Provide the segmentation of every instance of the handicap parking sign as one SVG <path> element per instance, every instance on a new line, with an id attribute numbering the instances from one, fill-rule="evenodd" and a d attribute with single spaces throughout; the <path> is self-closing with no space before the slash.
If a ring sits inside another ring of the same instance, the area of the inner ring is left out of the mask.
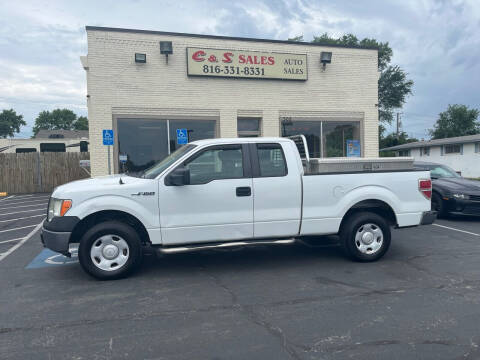
<path id="1" fill-rule="evenodd" d="M 177 137 L 177 144 L 179 145 L 183 145 L 188 143 L 188 136 L 187 129 L 176 129 Z"/>
<path id="2" fill-rule="evenodd" d="M 111 130 L 106 129 L 108 130 L 102 130 L 103 144 L 104 145 L 113 145 L 113 138 L 114 138 L 113 134 L 113 130 L 109 129 Z"/>

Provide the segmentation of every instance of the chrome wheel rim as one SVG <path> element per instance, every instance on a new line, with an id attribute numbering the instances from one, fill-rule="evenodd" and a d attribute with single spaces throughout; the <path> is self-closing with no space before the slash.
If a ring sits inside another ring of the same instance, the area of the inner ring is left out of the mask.
<path id="1" fill-rule="evenodd" d="M 361 253 L 365 254 L 370 255 L 374 254 L 380 250 L 382 246 L 384 238 L 383 233 L 381 229 L 378 225 L 372 223 L 368 223 L 360 226 L 357 231 L 355 237 L 355 244 L 357 248 Z"/>
<path id="2" fill-rule="evenodd" d="M 124 239 L 117 235 L 111 234 L 102 236 L 93 242 L 90 253 L 91 259 L 94 265 L 98 268 L 105 271 L 113 271 L 118 269 L 125 265 L 129 258 L 129 248 L 128 244 Z"/>

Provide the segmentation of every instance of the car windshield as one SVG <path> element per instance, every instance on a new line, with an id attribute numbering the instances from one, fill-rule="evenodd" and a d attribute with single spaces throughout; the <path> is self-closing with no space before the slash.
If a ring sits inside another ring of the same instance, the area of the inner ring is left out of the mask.
<path id="1" fill-rule="evenodd" d="M 185 154 L 192 150 L 197 145 L 189 144 L 184 146 L 183 146 L 178 149 L 162 160 L 158 162 L 151 167 L 145 170 L 142 176 L 143 178 L 152 179 L 156 178 L 160 174 L 166 169 L 180 158 Z"/>
<path id="2" fill-rule="evenodd" d="M 432 166 L 429 166 L 431 177 L 436 178 L 460 178 L 461 176 L 459 175 L 452 169 L 447 166 L 441 165 L 436 165 Z"/>

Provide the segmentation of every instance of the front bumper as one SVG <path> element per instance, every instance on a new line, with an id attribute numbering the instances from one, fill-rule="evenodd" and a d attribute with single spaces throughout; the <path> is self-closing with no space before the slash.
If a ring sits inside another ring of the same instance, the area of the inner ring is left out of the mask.
<path id="1" fill-rule="evenodd" d="M 422 217 L 420 225 L 428 225 L 432 224 L 435 220 L 437 216 L 437 212 L 435 211 L 426 211 L 425 213 L 424 211 Z"/>
<path id="2" fill-rule="evenodd" d="M 67 256 L 71 255 L 69 252 L 69 247 L 71 232 L 57 232 L 49 231 L 42 227 L 41 238 L 42 244 L 47 248 L 60 253 Z"/>
<path id="3" fill-rule="evenodd" d="M 44 246 L 45 247 L 67 256 L 71 255 L 69 251 L 69 245 L 71 241 L 71 236 L 74 229 L 80 220 L 76 217 L 72 216 L 71 217 L 66 216 L 62 217 L 55 217 L 49 223 L 46 219 L 43 224 L 41 235 L 41 241 Z"/>
<path id="4" fill-rule="evenodd" d="M 455 214 L 472 215 L 480 215 L 480 202 L 471 200 L 456 199 L 452 197 L 445 201 L 446 209 L 447 212 Z"/>

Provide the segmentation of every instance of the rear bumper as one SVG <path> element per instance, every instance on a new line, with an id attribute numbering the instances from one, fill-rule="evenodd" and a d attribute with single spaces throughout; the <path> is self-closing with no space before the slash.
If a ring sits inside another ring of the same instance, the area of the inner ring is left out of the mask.
<path id="1" fill-rule="evenodd" d="M 423 213 L 420 225 L 428 225 L 432 224 L 435 220 L 437 216 L 437 212 L 435 211 L 425 211 L 427 212 L 423 212 Z"/>

